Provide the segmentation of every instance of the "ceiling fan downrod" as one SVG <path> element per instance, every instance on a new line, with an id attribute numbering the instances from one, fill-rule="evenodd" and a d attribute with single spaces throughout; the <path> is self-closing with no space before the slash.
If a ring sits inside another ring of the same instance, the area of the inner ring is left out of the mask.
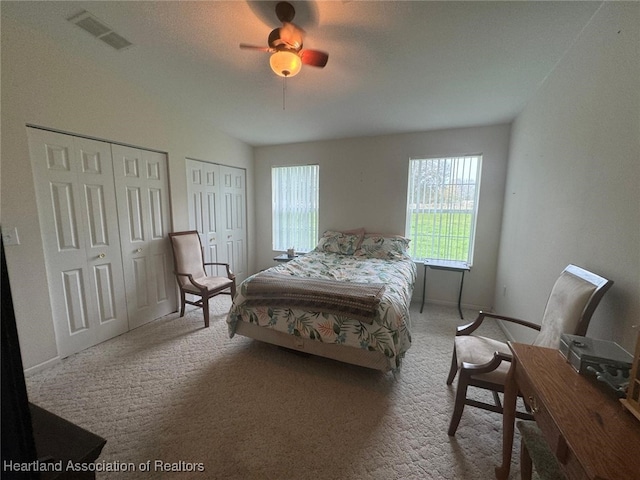
<path id="1" fill-rule="evenodd" d="M 283 112 L 286 108 L 285 100 L 286 96 L 285 94 L 286 92 L 286 82 L 288 74 L 288 72 L 284 72 L 282 73 L 286 73 L 283 77 L 283 95 L 282 99 L 283 105 Z"/>

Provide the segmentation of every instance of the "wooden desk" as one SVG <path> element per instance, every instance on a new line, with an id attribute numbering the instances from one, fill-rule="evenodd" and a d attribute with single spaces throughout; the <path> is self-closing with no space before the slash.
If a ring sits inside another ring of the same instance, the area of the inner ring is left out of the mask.
<path id="1" fill-rule="evenodd" d="M 48 459 L 53 462 L 62 462 L 63 472 L 41 472 L 39 478 L 43 480 L 84 479 L 95 479 L 95 472 L 90 470 L 84 471 L 65 471 L 68 462 L 84 465 L 95 462 L 104 447 L 106 440 L 48 411 L 30 403 L 29 405 L 31 413 L 34 439 L 37 453 L 39 459 Z"/>
<path id="2" fill-rule="evenodd" d="M 535 419 L 568 479 L 633 480 L 640 478 L 640 423 L 622 405 L 617 398 L 605 391 L 591 379 L 577 373 L 557 350 L 516 343 L 508 343 L 514 357 L 505 388 L 503 423 L 503 465 L 496 469 L 496 478 L 506 480 L 509 475 L 513 442 L 516 399 L 519 391 L 533 412 Z"/>
<path id="3" fill-rule="evenodd" d="M 464 276 L 465 272 L 471 270 L 468 264 L 464 262 L 443 260 L 426 260 L 423 265 L 424 265 L 423 287 L 422 294 L 422 300 L 420 312 L 422 314 L 424 306 L 426 291 L 426 277 L 427 267 L 437 270 L 444 270 L 456 272 L 461 272 L 461 279 L 458 297 L 458 309 L 461 319 L 464 319 L 461 307 L 461 297 L 463 288 Z"/>

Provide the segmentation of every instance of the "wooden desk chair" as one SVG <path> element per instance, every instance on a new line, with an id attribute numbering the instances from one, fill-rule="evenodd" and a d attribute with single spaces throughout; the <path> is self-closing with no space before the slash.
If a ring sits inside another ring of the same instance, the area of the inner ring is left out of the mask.
<path id="1" fill-rule="evenodd" d="M 181 309 L 180 316 L 184 315 L 186 303 L 197 306 L 203 309 L 205 327 L 209 327 L 209 299 L 220 294 L 229 294 L 233 298 L 236 292 L 236 285 L 235 276 L 231 271 L 228 263 L 204 262 L 203 248 L 197 230 L 169 233 L 174 257 L 175 273 L 180 290 Z M 205 266 L 225 266 L 227 276 L 210 276 L 206 274 Z M 198 300 L 193 301 L 186 298 L 186 294 L 198 296 Z"/>
<path id="2" fill-rule="evenodd" d="M 480 312 L 475 322 L 457 327 L 450 371 L 447 380 L 447 385 L 451 385 L 458 371 L 460 371 L 454 409 L 447 435 L 454 436 L 466 404 L 472 406 L 499 413 L 504 413 L 498 394 L 503 393 L 506 376 L 510 366 L 511 354 L 507 344 L 487 337 L 471 335 L 487 317 L 522 325 L 540 331 L 532 344 L 552 348 L 558 348 L 561 334 L 585 335 L 592 315 L 605 292 L 612 286 L 613 282 L 574 265 L 567 265 L 554 285 L 547 303 L 540 325 L 511 317 L 484 312 Z M 467 390 L 470 385 L 492 391 L 495 405 L 467 398 Z M 532 420 L 532 416 L 525 412 L 516 412 L 518 418 Z"/>

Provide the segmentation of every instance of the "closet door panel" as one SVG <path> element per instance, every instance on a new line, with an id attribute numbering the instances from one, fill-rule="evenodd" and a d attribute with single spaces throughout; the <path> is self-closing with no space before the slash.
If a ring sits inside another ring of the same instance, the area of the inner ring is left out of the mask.
<path id="1" fill-rule="evenodd" d="M 149 267 L 147 271 L 153 275 L 153 282 L 149 282 L 150 287 L 154 287 L 150 294 L 153 303 L 152 314 L 154 319 L 177 310 L 177 302 L 173 271 L 173 256 L 168 236 L 171 229 L 169 201 L 169 188 L 167 158 L 165 154 L 147 151 L 143 151 L 143 159 L 147 174 L 146 178 L 149 214 Z"/>
<path id="2" fill-rule="evenodd" d="M 145 238 L 143 216 L 143 209 L 140 192 L 140 188 L 128 186 L 125 188 L 126 196 L 126 220 L 128 224 L 128 228 L 126 230 L 128 237 L 127 239 L 129 244 L 134 245 L 134 244 L 144 242 Z"/>
<path id="3" fill-rule="evenodd" d="M 51 204 L 54 223 L 55 236 L 57 240 L 59 252 L 66 251 L 74 251 L 78 252 L 82 247 L 78 237 L 78 230 L 74 190 L 74 182 L 61 182 L 51 181 L 49 184 L 52 204 Z"/>
<path id="4" fill-rule="evenodd" d="M 89 330 L 89 326 L 86 303 L 85 282 L 83 276 L 83 269 L 74 269 L 61 272 L 62 287 L 64 294 L 64 304 L 67 315 L 64 327 L 67 327 L 69 335 L 76 335 L 80 332 Z"/>
<path id="5" fill-rule="evenodd" d="M 124 278 L 116 203 L 113 170 L 113 163 L 110 144 L 73 136 L 78 168 L 78 183 L 82 192 L 82 210 L 84 218 L 84 242 L 87 262 L 88 286 L 91 290 L 90 297 L 92 301 L 90 322 L 96 334 L 96 344 L 125 332 L 129 329 L 124 282 Z"/>
<path id="6" fill-rule="evenodd" d="M 195 160 L 186 159 L 187 171 L 187 193 L 189 200 L 189 228 L 198 231 L 204 252 L 205 262 L 227 262 L 226 257 L 221 250 L 218 220 L 219 216 L 219 165 Z M 217 268 L 208 266 L 207 270 L 210 275 L 226 275 L 225 267 Z"/>
<path id="7" fill-rule="evenodd" d="M 246 278 L 247 274 L 246 247 L 246 174 L 245 170 L 238 168 L 226 166 L 220 166 L 220 173 L 222 178 L 221 189 L 221 194 L 224 200 L 224 229 L 222 233 L 225 243 L 228 260 L 239 282 Z"/>
<path id="8" fill-rule="evenodd" d="M 114 281 L 111 265 L 106 264 L 95 265 L 93 277 L 96 281 L 94 286 L 97 296 L 98 304 L 99 320 L 102 325 L 117 319 L 117 299 L 115 294 L 116 284 Z"/>
<path id="9" fill-rule="evenodd" d="M 176 298 L 174 285 L 172 281 L 172 255 L 168 239 L 169 223 L 168 185 L 166 155 L 117 145 L 112 145 L 115 169 L 114 174 L 117 192 L 118 206 L 118 215 L 122 240 L 122 247 L 129 318 L 132 328 L 146 323 L 176 310 Z"/>

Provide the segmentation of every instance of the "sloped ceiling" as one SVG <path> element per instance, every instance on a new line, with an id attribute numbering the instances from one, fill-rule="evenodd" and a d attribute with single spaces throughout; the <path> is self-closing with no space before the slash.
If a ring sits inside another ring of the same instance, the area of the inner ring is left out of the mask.
<path id="1" fill-rule="evenodd" d="M 515 2 L 343 1 L 292 2 L 297 12 L 294 22 L 306 30 L 305 47 L 329 52 L 329 61 L 324 70 L 305 65 L 300 74 L 285 81 L 271 72 L 267 53 L 239 49 L 239 43 L 266 45 L 268 33 L 279 25 L 275 12 L 275 1 L 237 1 L 82 1 L 1 1 L 0 12 L 5 16 L 42 31 L 74 54 L 89 57 L 172 102 L 219 130 L 254 146 L 503 123 L 511 121 L 529 100 L 600 6 L 600 2 Z M 85 9 L 134 44 L 119 53 L 66 20 Z"/>

